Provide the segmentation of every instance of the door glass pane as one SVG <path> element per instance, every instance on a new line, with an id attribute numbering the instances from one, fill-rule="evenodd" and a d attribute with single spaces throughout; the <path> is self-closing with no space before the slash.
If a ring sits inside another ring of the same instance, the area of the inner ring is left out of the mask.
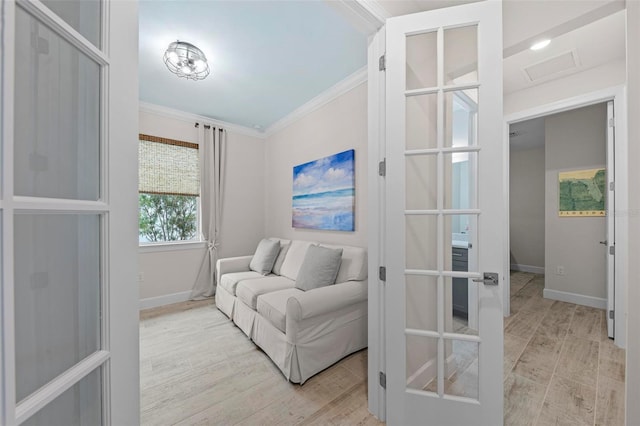
<path id="1" fill-rule="evenodd" d="M 473 209 L 477 208 L 476 186 L 477 164 L 478 152 L 456 152 L 444 154 L 445 185 L 444 204 L 444 209 Z M 458 232 L 465 232 L 465 227 L 454 230 Z"/>
<path id="2" fill-rule="evenodd" d="M 471 335 L 478 335 L 477 296 L 477 283 L 473 283 L 471 279 L 455 277 L 444 277 L 445 305 L 444 313 L 445 311 L 444 327 L 446 332 L 453 333 Z"/>
<path id="3" fill-rule="evenodd" d="M 405 237 L 406 251 L 405 255 L 406 269 L 437 270 L 437 216 L 433 215 L 408 215 L 405 220 L 406 224 L 405 231 Z"/>
<path id="4" fill-rule="evenodd" d="M 101 18 L 101 0 L 41 0 L 43 4 L 51 10 L 98 48 L 100 48 Z"/>
<path id="5" fill-rule="evenodd" d="M 16 214 L 14 232 L 16 379 L 17 401 L 21 400 L 89 355 L 100 349 L 100 299 L 100 216 L 96 214 Z"/>
<path id="6" fill-rule="evenodd" d="M 405 289 L 406 301 L 406 328 L 411 328 L 420 330 L 437 331 L 437 277 L 433 276 L 415 276 L 407 275 L 405 281 L 406 285 Z"/>
<path id="7" fill-rule="evenodd" d="M 445 85 L 470 83 L 478 81 L 477 29 L 477 25 L 446 29 L 444 31 L 444 79 Z"/>
<path id="8" fill-rule="evenodd" d="M 430 392 L 437 393 L 437 376 L 438 372 L 437 365 L 437 358 L 438 338 L 406 335 L 406 367 L 407 389 L 422 390 Z"/>
<path id="9" fill-rule="evenodd" d="M 427 95 L 413 96 L 406 97 L 406 131 L 405 146 L 407 150 L 420 149 L 428 149 L 437 147 L 437 94 L 425 94 Z"/>
<path id="10" fill-rule="evenodd" d="M 477 399 L 479 392 L 478 369 L 479 362 L 478 351 L 479 343 L 459 340 L 453 340 L 445 339 L 445 358 L 447 361 L 445 364 L 446 377 L 445 378 L 445 394 Z M 503 379 L 501 377 L 497 380 Z"/>
<path id="11" fill-rule="evenodd" d="M 473 146 L 477 144 L 477 122 L 478 100 L 478 89 L 467 89 L 469 90 L 446 92 L 444 94 L 445 147 L 458 147 Z"/>
<path id="12" fill-rule="evenodd" d="M 437 85 L 437 32 L 430 32 L 416 35 L 408 36 L 406 43 L 406 86 L 407 90 L 433 87 Z"/>
<path id="13" fill-rule="evenodd" d="M 100 367 L 92 372 L 59 396 L 21 425 L 26 426 L 97 426 L 103 424 L 102 387 L 102 368 Z"/>
<path id="14" fill-rule="evenodd" d="M 15 156 L 14 162 L 15 194 L 23 196 L 94 200 L 99 198 L 100 155 L 100 66 L 54 33 L 47 27 L 18 7 L 16 11 L 15 64 Z"/>
<path id="15" fill-rule="evenodd" d="M 437 155 L 412 155 L 405 157 L 406 191 L 405 201 L 407 210 L 432 210 L 437 208 Z"/>

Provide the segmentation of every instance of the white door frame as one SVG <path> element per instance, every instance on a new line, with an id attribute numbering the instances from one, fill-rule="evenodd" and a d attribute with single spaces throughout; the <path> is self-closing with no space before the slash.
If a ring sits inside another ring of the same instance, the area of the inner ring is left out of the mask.
<path id="1" fill-rule="evenodd" d="M 503 163 L 506 171 L 503 189 L 506 195 L 505 200 L 505 209 L 509 210 L 509 126 L 515 123 L 553 114 L 610 101 L 614 101 L 615 117 L 615 158 L 624 159 L 628 158 L 626 85 L 621 85 L 585 94 L 506 115 L 504 121 L 504 132 L 505 148 Z M 629 187 L 628 176 L 628 167 L 626 161 L 617 161 L 614 178 L 616 194 L 615 202 L 616 220 L 615 238 L 616 244 L 615 267 L 616 285 L 615 298 L 615 337 L 615 344 L 622 348 L 626 347 L 626 330 L 627 314 L 626 309 L 628 258 L 627 248 L 628 244 L 628 191 Z M 506 258 L 504 275 L 509 281 L 509 215 L 507 215 L 505 236 Z M 508 281 L 504 288 L 504 316 L 510 316 L 510 285 Z"/>

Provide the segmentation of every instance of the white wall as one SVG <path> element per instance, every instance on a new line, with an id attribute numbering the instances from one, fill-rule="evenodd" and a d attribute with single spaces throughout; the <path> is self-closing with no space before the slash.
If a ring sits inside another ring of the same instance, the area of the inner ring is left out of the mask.
<path id="1" fill-rule="evenodd" d="M 598 243 L 606 239 L 606 219 L 602 217 L 558 217 L 558 171 L 606 167 L 606 104 L 599 104 L 550 116 L 545 119 L 545 182 L 546 189 L 545 264 L 545 289 L 560 291 L 596 298 L 606 299 L 606 247 Z M 556 274 L 558 265 L 564 268 L 564 275 Z"/>
<path id="2" fill-rule="evenodd" d="M 219 249 L 220 257 L 227 257 L 253 253 L 257 244 L 264 234 L 264 166 L 265 140 L 241 134 L 229 129 L 228 134 L 226 174 L 222 229 L 220 235 L 221 244 Z M 161 297 L 190 291 L 197 275 L 205 250 L 203 244 L 190 249 L 163 251 L 146 251 L 142 248 L 139 253 L 140 293 L 140 299 Z M 198 133 L 194 125 L 196 120 L 186 120 L 144 110 L 140 112 L 140 133 L 197 143 Z"/>
<path id="3" fill-rule="evenodd" d="M 523 90 L 506 94 L 504 98 L 504 111 L 506 115 L 577 96 L 591 92 L 624 84 L 626 80 L 625 67 L 625 61 L 617 61 L 555 80 Z"/>
<path id="4" fill-rule="evenodd" d="M 640 94 L 640 2 L 634 1 L 628 1 L 626 5 L 627 9 L 627 65 L 628 87 L 628 155 L 628 167 L 630 187 L 629 196 L 629 234 L 635 237 L 629 238 L 629 264 L 628 277 L 630 278 L 628 288 L 628 316 L 627 359 L 626 366 L 627 370 L 626 391 L 626 421 L 628 425 L 640 424 L 640 405 L 636 401 L 640 393 L 640 365 L 637 361 L 640 351 L 640 287 L 639 283 L 640 271 L 640 243 L 640 194 L 635 183 L 640 181 L 640 170 L 638 163 L 640 156 Z"/>
<path id="5" fill-rule="evenodd" d="M 266 221 L 265 227 L 267 236 L 275 236 L 290 239 L 299 239 L 364 247 L 367 246 L 367 103 L 367 86 L 363 83 L 268 138 L 265 160 L 266 172 L 266 180 L 263 187 L 266 194 L 264 209 Z M 345 151 L 351 149 L 355 149 L 356 197 L 355 232 L 322 231 L 292 228 L 292 183 L 293 167 L 314 160 Z"/>
<path id="6" fill-rule="evenodd" d="M 527 266 L 544 269 L 545 263 L 545 151 L 544 146 L 522 151 L 510 150 L 510 242 L 511 264 L 523 267 Z"/>

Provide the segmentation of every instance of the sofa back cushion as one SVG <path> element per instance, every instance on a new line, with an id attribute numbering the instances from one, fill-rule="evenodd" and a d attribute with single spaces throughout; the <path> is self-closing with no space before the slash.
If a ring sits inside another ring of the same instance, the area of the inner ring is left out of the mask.
<path id="1" fill-rule="evenodd" d="M 335 282 L 340 283 L 350 281 L 361 281 L 367 279 L 367 270 L 368 266 L 367 259 L 367 252 L 365 248 L 358 247 L 338 245 L 320 244 L 320 246 L 334 249 L 343 248 L 341 265 Z"/>
<path id="2" fill-rule="evenodd" d="M 250 263 L 250 269 L 263 275 L 267 275 L 271 272 L 280 250 L 280 245 L 279 241 L 274 241 L 267 239 L 263 239 L 259 243 L 255 253 Z"/>
<path id="3" fill-rule="evenodd" d="M 291 241 L 289 240 L 274 238 L 269 238 L 274 241 L 279 241 L 280 247 L 279 253 L 272 270 L 274 274 L 278 275 L 282 275 L 281 270 L 282 270 L 282 266 L 286 257 Z"/>
<path id="4" fill-rule="evenodd" d="M 301 290 L 305 291 L 334 284 L 340 267 L 342 254 L 343 250 L 311 245 L 308 248 L 296 280 L 295 287 Z"/>
<path id="5" fill-rule="evenodd" d="M 313 243 L 309 241 L 296 240 L 292 240 L 281 268 L 281 275 L 291 279 L 295 281 L 297 279 L 298 273 L 303 262 L 308 248 Z"/>

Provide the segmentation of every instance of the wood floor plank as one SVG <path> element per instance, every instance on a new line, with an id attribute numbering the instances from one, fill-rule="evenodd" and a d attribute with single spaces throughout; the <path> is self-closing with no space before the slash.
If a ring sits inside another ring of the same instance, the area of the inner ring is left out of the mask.
<path id="1" fill-rule="evenodd" d="M 534 312 L 521 310 L 515 315 L 506 328 L 504 332 L 523 338 L 528 339 L 532 336 L 545 315 L 545 312 L 540 311 Z"/>
<path id="2" fill-rule="evenodd" d="M 597 372 L 599 352 L 599 342 L 568 336 L 567 335 L 557 367 L 557 374 L 569 379 L 579 382 L 592 387 L 595 387 L 597 383 Z"/>
<path id="3" fill-rule="evenodd" d="M 571 418 L 576 419 L 585 424 L 592 425 L 594 421 L 596 394 L 596 389 L 573 380 L 568 379 L 555 374 L 549 386 L 545 400 L 549 405 L 556 406 L 559 412 Z"/>
<path id="4" fill-rule="evenodd" d="M 539 384 L 546 386 L 550 381 L 560 354 L 563 343 L 561 339 L 553 339 L 537 332 L 527 345 L 519 358 L 515 364 L 513 370 L 514 373 L 531 380 Z"/>
<path id="5" fill-rule="evenodd" d="M 596 341 L 601 341 L 601 328 L 602 310 L 584 306 L 577 306 L 568 333 L 573 336 Z"/>
<path id="6" fill-rule="evenodd" d="M 504 424 L 512 426 L 522 426 L 533 425 L 543 402 L 546 387 L 538 384 L 530 380 L 512 373 L 506 379 L 504 385 L 504 393 L 505 397 L 504 406 Z"/>
<path id="7" fill-rule="evenodd" d="M 529 340 L 520 337 L 509 334 L 504 334 L 504 351 L 503 374 L 505 379 L 510 372 L 525 348 Z"/>
<path id="8" fill-rule="evenodd" d="M 596 408 L 595 423 L 596 426 L 623 426 L 625 418 L 625 387 L 624 383 L 616 380 L 612 380 L 605 377 L 600 377 L 598 382 Z"/>

